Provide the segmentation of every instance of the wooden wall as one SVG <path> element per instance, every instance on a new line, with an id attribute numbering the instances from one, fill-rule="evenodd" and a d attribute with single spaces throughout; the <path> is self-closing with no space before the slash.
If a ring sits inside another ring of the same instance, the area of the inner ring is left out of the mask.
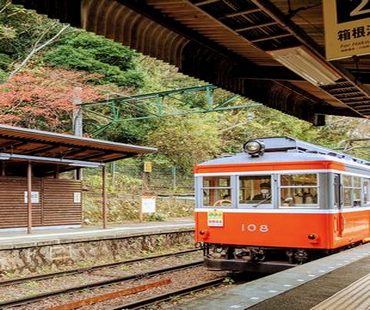
<path id="1" fill-rule="evenodd" d="M 32 191 L 39 191 L 39 203 L 32 203 L 32 226 L 47 226 L 64 225 L 81 224 L 82 210 L 82 202 L 74 203 L 74 192 L 81 192 L 81 181 L 64 179 L 38 178 L 32 178 Z M 0 177 L 0 228 L 4 228 L 27 227 L 27 203 L 25 203 L 24 192 L 27 191 L 27 179 L 22 177 Z"/>

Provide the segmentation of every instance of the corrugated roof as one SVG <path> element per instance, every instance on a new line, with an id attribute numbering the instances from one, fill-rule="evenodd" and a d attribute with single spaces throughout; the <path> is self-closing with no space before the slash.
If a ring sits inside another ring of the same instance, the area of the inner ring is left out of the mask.
<path id="1" fill-rule="evenodd" d="M 107 141 L 75 136 L 67 134 L 62 134 L 30 129 L 0 125 L 0 152 L 2 153 L 22 155 L 26 156 L 43 157 L 93 162 L 105 163 L 142 154 L 157 152 L 157 149 L 153 148 Z"/>

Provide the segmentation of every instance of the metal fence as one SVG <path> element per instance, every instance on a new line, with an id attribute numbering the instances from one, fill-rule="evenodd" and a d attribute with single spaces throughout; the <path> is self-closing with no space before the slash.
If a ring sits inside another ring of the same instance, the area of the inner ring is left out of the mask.
<path id="1" fill-rule="evenodd" d="M 158 193 L 171 193 L 194 194 L 194 178 L 192 174 L 188 173 L 183 173 L 176 167 L 159 167 L 154 166 L 151 172 L 147 174 L 148 178 L 149 188 L 154 191 Z M 114 183 L 115 175 L 120 174 L 133 178 L 140 180 L 143 180 L 144 175 L 143 168 L 138 165 L 132 165 L 118 166 L 112 165 L 110 170 L 112 177 L 112 181 Z"/>

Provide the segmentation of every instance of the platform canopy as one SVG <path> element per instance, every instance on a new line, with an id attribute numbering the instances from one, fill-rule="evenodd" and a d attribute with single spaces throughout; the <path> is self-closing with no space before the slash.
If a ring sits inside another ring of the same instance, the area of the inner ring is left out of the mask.
<path id="1" fill-rule="evenodd" d="M 323 9 L 321 0 L 294 1 L 290 0 L 64 0 L 11 0 L 16 4 L 21 4 L 40 13 L 120 42 L 138 51 L 177 66 L 183 73 L 198 78 L 286 113 L 319 125 L 324 123 L 324 114 L 370 118 L 370 57 L 365 55 L 333 61 L 325 60 Z M 356 36 L 364 35 L 366 40 L 370 35 L 369 29 L 364 29 L 364 33 L 356 30 Z M 347 36 L 341 36 L 337 38 L 345 40 Z"/>
<path id="2" fill-rule="evenodd" d="M 43 131 L 0 125 L 0 161 L 7 166 L 7 173 L 11 174 L 19 174 L 23 163 L 33 162 L 34 166 L 34 170 L 36 174 L 45 175 L 55 172 L 56 166 L 60 172 L 83 167 L 97 167 L 102 166 L 106 163 L 143 154 L 156 152 L 156 148 L 145 147 L 74 136 L 66 134 L 61 134 Z"/>

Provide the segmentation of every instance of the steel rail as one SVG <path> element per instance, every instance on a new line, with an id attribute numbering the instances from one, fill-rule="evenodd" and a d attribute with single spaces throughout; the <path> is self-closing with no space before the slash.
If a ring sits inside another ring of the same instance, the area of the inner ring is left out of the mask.
<path id="1" fill-rule="evenodd" d="M 46 280 L 51 278 L 77 274 L 91 271 L 103 268 L 115 267 L 121 265 L 134 263 L 139 262 L 150 259 L 154 259 L 174 256 L 181 255 L 198 251 L 201 251 L 201 249 L 190 249 L 174 253 L 170 253 L 152 256 L 134 259 L 117 262 L 97 265 L 94 266 L 75 269 L 44 274 L 42 275 L 37 275 L 8 280 L 0 281 L 0 287 L 18 284 L 23 283 L 29 281 L 37 281 Z"/>
<path id="2" fill-rule="evenodd" d="M 128 304 L 124 304 L 117 307 L 111 308 L 111 310 L 126 309 L 141 309 L 146 306 L 152 306 L 159 302 L 162 302 L 172 298 L 189 294 L 194 292 L 203 290 L 207 288 L 217 286 L 223 283 L 226 277 L 222 277 L 199 284 L 192 286 L 173 291 L 159 295 Z"/>
<path id="3" fill-rule="evenodd" d="M 99 281 L 87 284 L 72 287 L 54 291 L 45 293 L 38 294 L 18 299 L 0 302 L 0 308 L 14 306 L 18 306 L 28 304 L 32 302 L 40 301 L 40 300 L 62 294 L 80 291 L 87 289 L 97 288 L 130 280 L 138 279 L 155 275 L 158 275 L 178 270 L 199 266 L 203 264 L 203 260 L 199 260 L 188 263 L 154 270 L 122 277 L 113 278 L 113 279 Z"/>

